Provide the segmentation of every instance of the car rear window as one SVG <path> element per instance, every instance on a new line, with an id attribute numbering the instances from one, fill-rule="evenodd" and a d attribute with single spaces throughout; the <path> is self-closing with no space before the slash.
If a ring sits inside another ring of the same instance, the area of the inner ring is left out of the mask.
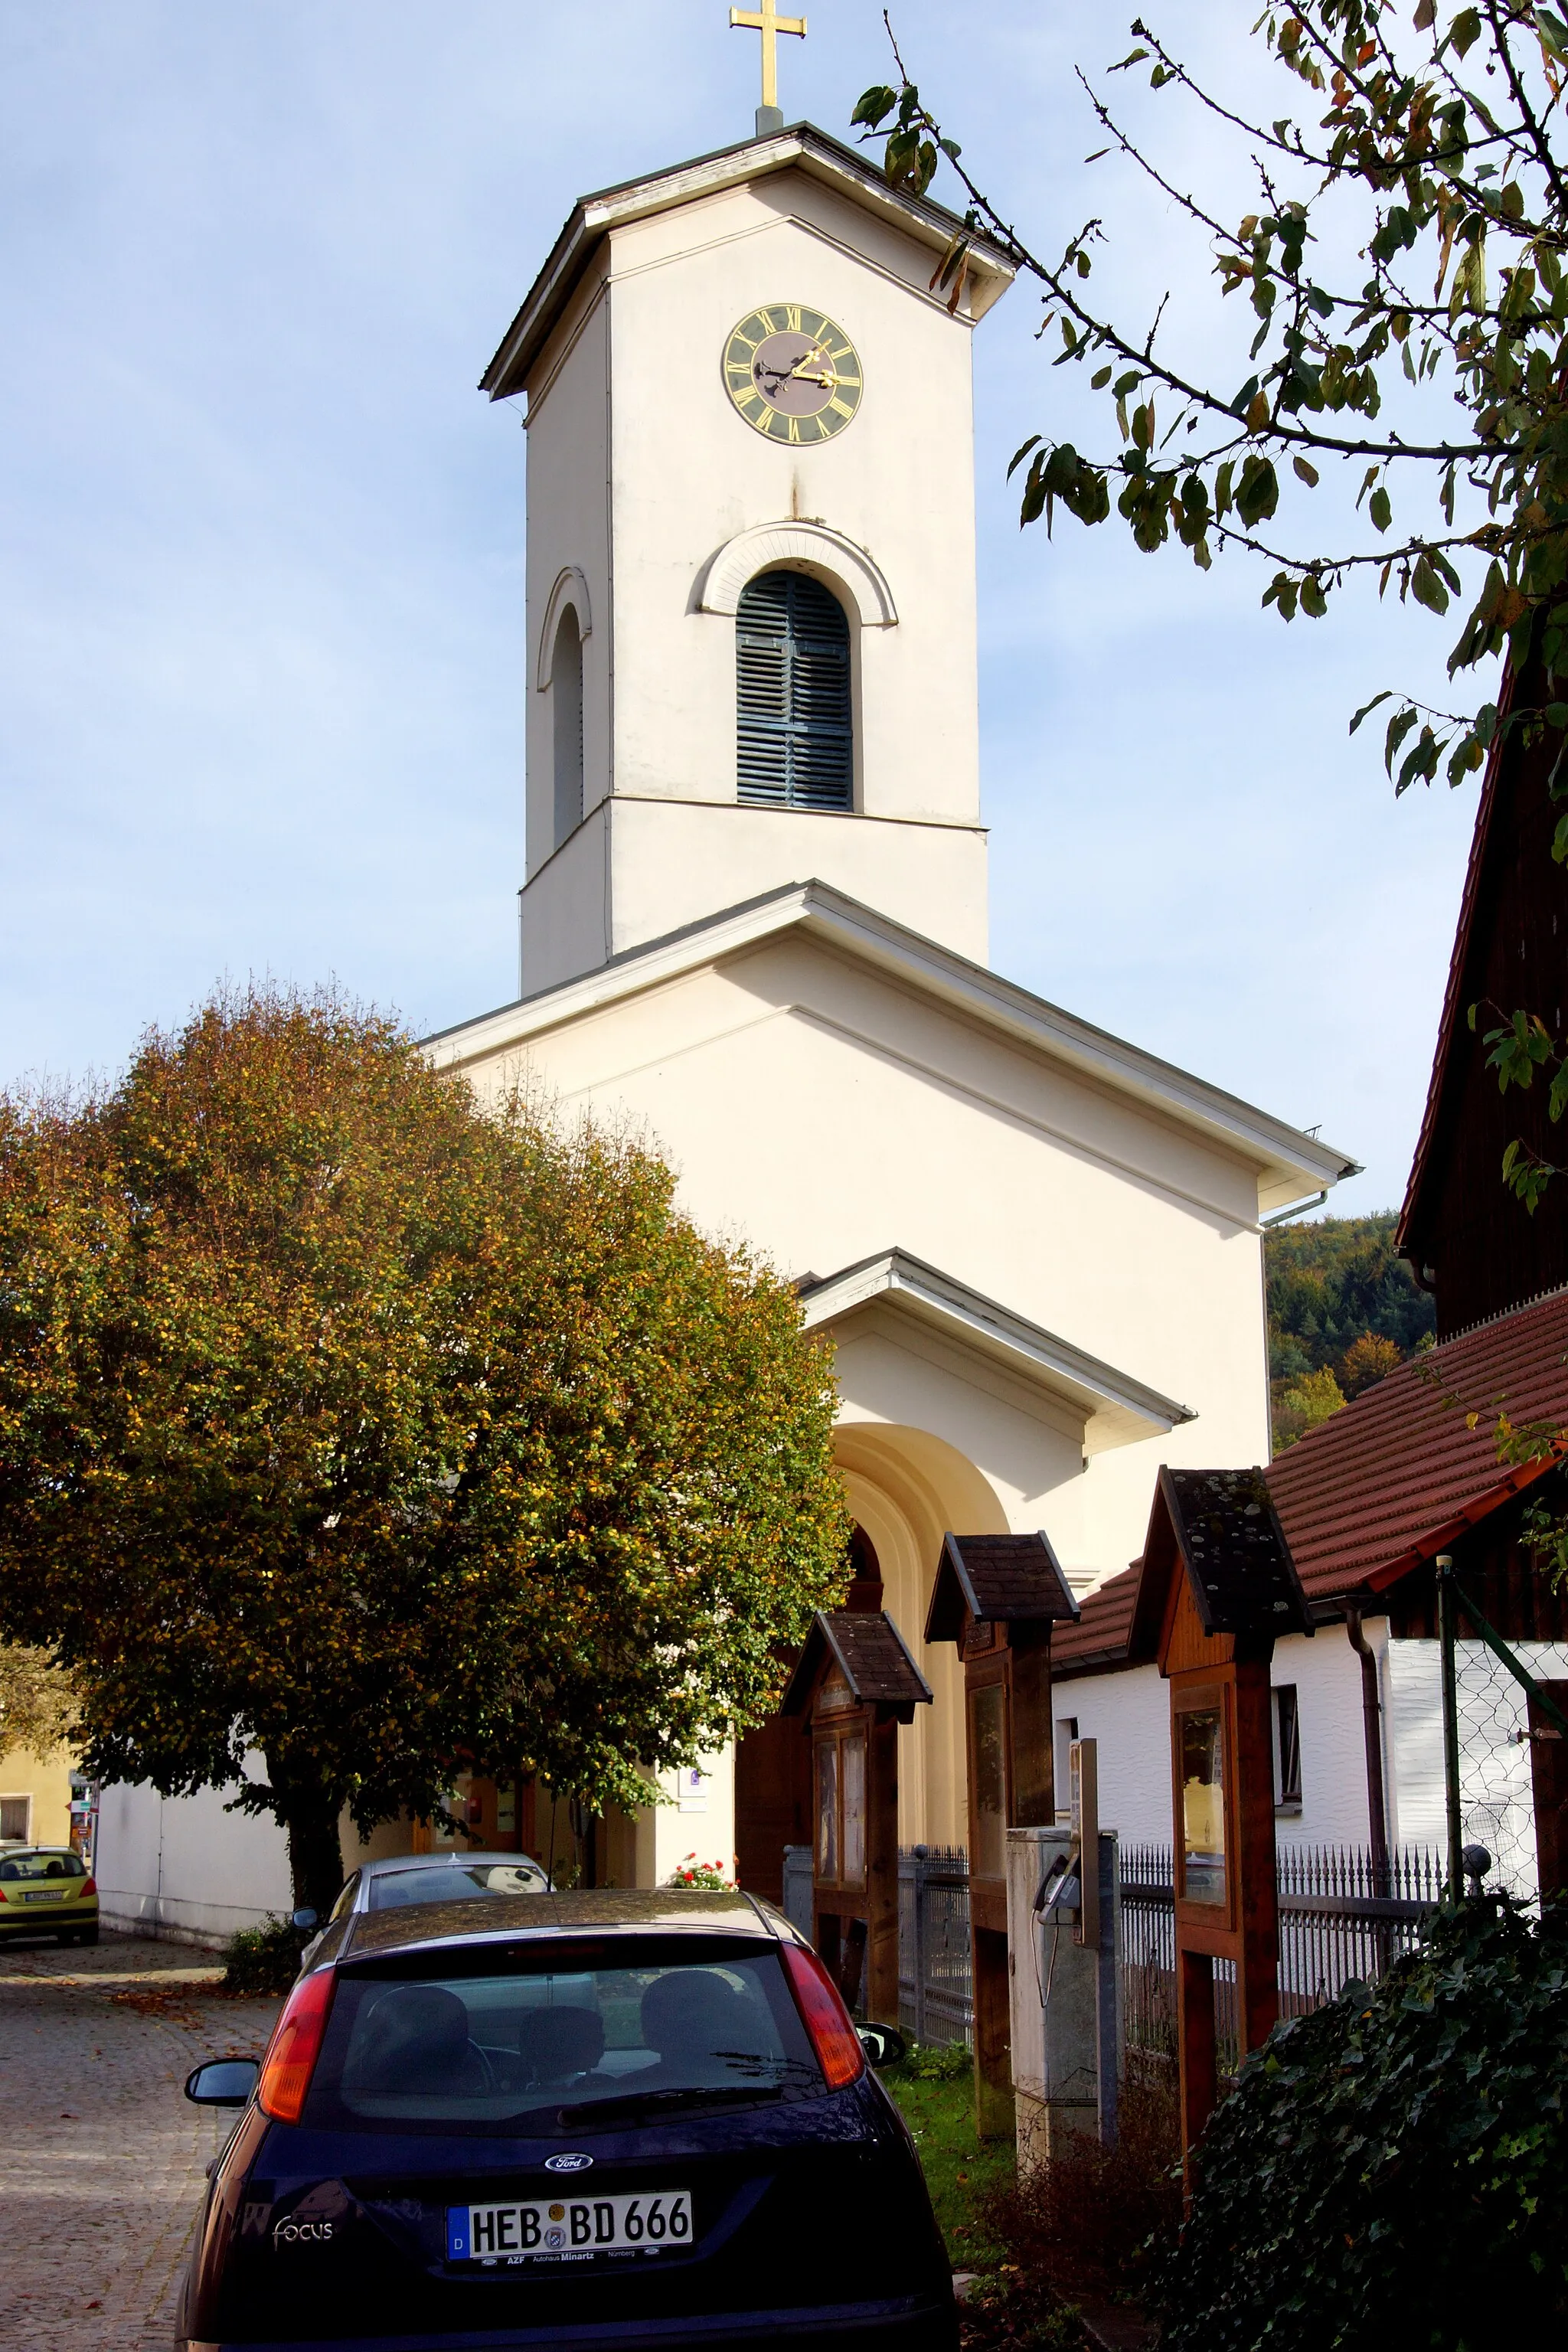
<path id="1" fill-rule="evenodd" d="M 450 1863 L 374 1874 L 370 1880 L 369 1907 L 372 1912 L 417 1904 L 448 1902 L 489 1895 L 515 1895 L 546 1892 L 549 1885 L 544 1873 L 530 1862 L 468 1865 L 455 1859 Z"/>
<path id="2" fill-rule="evenodd" d="M 528 2131 L 530 2116 L 621 2127 L 682 2107 L 771 2102 L 821 2094 L 822 2079 L 774 1951 L 692 1958 L 686 1951 L 551 1969 L 521 1966 L 492 1973 L 410 1974 L 342 1975 L 305 2120 L 314 2125 Z"/>
<path id="3" fill-rule="evenodd" d="M 34 1853 L 9 1856 L 0 1862 L 0 1881 L 36 1881 L 52 1879 L 79 1879 L 86 1875 L 84 1865 L 77 1855 L 68 1852 L 55 1853 Z"/>

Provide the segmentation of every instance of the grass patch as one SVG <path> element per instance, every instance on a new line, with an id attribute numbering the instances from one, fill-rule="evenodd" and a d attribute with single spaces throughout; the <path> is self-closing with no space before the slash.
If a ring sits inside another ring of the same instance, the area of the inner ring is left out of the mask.
<path id="1" fill-rule="evenodd" d="M 982 2145 L 976 2137 L 972 2060 L 962 2044 L 951 2050 L 915 2043 L 907 2058 L 880 2075 L 914 2136 L 935 2212 L 953 2269 L 989 2273 L 1003 2260 L 1002 2246 L 982 2215 L 983 2203 L 1012 2184 L 1016 2172 L 1016 2150 L 1011 2139 Z"/>

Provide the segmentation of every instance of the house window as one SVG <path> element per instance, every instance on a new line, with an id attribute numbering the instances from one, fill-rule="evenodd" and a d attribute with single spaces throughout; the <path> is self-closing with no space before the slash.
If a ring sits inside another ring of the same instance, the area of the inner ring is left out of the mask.
<path id="1" fill-rule="evenodd" d="M 742 593 L 737 613 L 738 720 L 738 798 L 744 803 L 847 812 L 854 801 L 849 632 L 844 609 L 828 590 L 806 573 L 773 570 L 752 580 Z"/>
<path id="2" fill-rule="evenodd" d="M 554 843 L 558 848 L 581 822 L 584 814 L 584 694 L 582 644 L 576 610 L 569 604 L 561 614 L 552 656 L 551 687 L 553 733 Z"/>
<path id="3" fill-rule="evenodd" d="M 27 1843 L 29 1837 L 31 1796 L 23 1794 L 0 1797 L 0 1842 Z"/>
<path id="4" fill-rule="evenodd" d="M 1278 1811 L 1298 1812 L 1301 1810 L 1301 1781 L 1298 1694 L 1296 1685 L 1278 1685 L 1273 1691 L 1275 1801 Z"/>

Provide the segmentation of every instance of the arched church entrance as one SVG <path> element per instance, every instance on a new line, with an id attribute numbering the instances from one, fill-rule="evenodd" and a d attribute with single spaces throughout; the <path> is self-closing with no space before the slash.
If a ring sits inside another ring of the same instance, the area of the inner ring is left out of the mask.
<path id="1" fill-rule="evenodd" d="M 1009 1526 L 999 1498 L 985 1475 L 952 1444 L 925 1430 L 881 1423 L 843 1422 L 835 1432 L 835 1453 L 855 1521 L 846 1610 L 888 1612 L 933 1692 L 934 1702 L 898 1732 L 900 1844 L 963 1845 L 967 1834 L 967 1783 L 963 1669 L 952 1644 L 924 1645 L 921 1634 L 945 1533 L 1006 1533 Z M 811 1846 L 814 1838 L 812 1760 L 808 1722 L 775 1716 L 737 1741 L 735 1763 L 736 1874 L 744 1890 L 780 1904 L 785 1846 Z M 795 1661 L 781 1659 L 781 1683 Z"/>

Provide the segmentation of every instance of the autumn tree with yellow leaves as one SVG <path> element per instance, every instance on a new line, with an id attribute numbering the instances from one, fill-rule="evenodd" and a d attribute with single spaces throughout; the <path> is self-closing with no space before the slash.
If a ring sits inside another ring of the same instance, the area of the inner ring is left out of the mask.
<path id="1" fill-rule="evenodd" d="M 287 1831 L 296 1901 L 322 1911 L 341 1884 L 339 1824 L 435 1811 L 456 1770 L 537 1773 L 592 1805 L 647 1801 L 646 1772 L 691 1759 L 770 1707 L 777 1654 L 842 1588 L 847 1517 L 831 1456 L 833 1377 L 787 1284 L 741 1249 L 705 1239 L 673 1206 L 670 1171 L 637 1142 L 585 1126 L 567 1132 L 520 1094 L 481 1111 L 465 1080 L 438 1074 L 395 1023 L 337 1000 L 254 992 L 211 1002 L 177 1034 L 149 1034 L 121 1084 L 81 1097 L 0 1099 L 0 1636 L 47 1647 L 78 1693 L 87 1769 L 177 1795 L 216 1785 Z"/>

